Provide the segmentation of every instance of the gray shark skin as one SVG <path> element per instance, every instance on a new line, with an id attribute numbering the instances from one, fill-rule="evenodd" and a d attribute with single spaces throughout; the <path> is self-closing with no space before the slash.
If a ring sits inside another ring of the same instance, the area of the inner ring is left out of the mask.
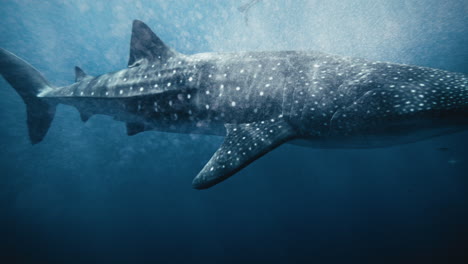
<path id="1" fill-rule="evenodd" d="M 76 67 L 76 82 L 66 87 L 53 87 L 30 65 L 6 50 L 0 49 L 0 73 L 17 91 L 27 105 L 27 117 L 30 139 L 33 144 L 41 141 L 47 132 L 54 115 L 57 103 L 76 106 L 84 122 L 95 114 L 109 115 L 120 121 L 126 122 L 128 135 L 132 135 L 149 130 L 183 133 L 200 133 L 226 136 L 224 142 L 193 181 L 193 187 L 199 189 L 208 188 L 224 180 L 265 154 L 284 143 L 295 143 L 324 148 L 361 148 L 382 147 L 412 142 L 463 130 L 468 127 L 468 78 L 465 74 L 414 66 L 369 61 L 314 52 L 285 51 L 281 52 L 208 53 L 185 56 L 168 47 L 143 23 L 136 20 L 133 24 L 128 68 L 96 77 L 86 75 L 80 68 Z"/>

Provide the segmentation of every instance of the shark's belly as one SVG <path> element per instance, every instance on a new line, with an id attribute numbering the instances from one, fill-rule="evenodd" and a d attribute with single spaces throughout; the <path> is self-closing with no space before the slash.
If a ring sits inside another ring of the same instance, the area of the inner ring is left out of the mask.
<path id="1" fill-rule="evenodd" d="M 451 108 L 423 107 L 424 106 L 417 107 L 407 104 L 408 106 L 400 105 L 400 100 L 392 100 L 388 98 L 384 100 L 376 100 L 376 102 L 372 102 L 365 99 L 349 107 L 341 109 L 335 113 L 330 122 L 330 129 L 327 135 L 323 141 L 327 144 L 334 146 L 364 147 L 381 147 L 414 142 L 434 137 L 466 130 L 468 127 L 468 107 L 461 105 L 455 105 Z M 395 98 L 392 94 L 390 98 Z"/>
<path id="2" fill-rule="evenodd" d="M 368 133 L 356 134 L 344 136 L 339 136 L 316 138 L 302 138 L 291 141 L 290 144 L 314 148 L 345 149 L 374 148 L 386 147 L 417 142 L 417 141 L 426 140 L 434 137 L 441 136 L 464 131 L 464 130 L 468 129 L 468 126 L 463 126 L 457 127 L 446 127 L 423 129 L 412 131 L 405 133 L 401 132 L 395 133 L 382 133 L 378 134 Z"/>

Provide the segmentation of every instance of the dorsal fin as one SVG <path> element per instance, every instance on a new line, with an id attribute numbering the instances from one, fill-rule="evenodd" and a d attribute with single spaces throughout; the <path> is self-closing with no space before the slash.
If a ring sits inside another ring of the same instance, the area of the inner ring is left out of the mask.
<path id="1" fill-rule="evenodd" d="M 166 62 L 169 58 L 177 55 L 177 52 L 176 52 L 164 44 L 151 30 L 147 25 L 142 22 L 138 20 L 133 20 L 132 33 L 130 47 L 130 55 L 128 65 L 128 67 L 132 67 L 136 66 L 140 64 L 151 62 Z"/>
<path id="2" fill-rule="evenodd" d="M 92 77 L 88 75 L 82 70 L 82 69 L 77 66 L 75 66 L 75 82 L 79 82 L 88 77 Z"/>

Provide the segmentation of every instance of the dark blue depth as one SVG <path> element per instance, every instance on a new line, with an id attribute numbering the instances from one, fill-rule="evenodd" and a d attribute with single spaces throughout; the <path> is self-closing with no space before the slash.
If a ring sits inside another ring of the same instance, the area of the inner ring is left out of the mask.
<path id="1" fill-rule="evenodd" d="M 0 84 L 0 263 L 383 263 L 462 263 L 468 259 L 468 132 L 461 133 L 412 144 L 380 149 L 358 150 L 321 150 L 288 145 L 281 146 L 223 183 L 207 190 L 193 190 L 190 182 L 223 141 L 221 137 L 145 132 L 128 138 L 122 123 L 100 115 L 83 124 L 76 109 L 60 105 L 50 130 L 43 142 L 32 147 L 28 141 L 24 102 L 2 78 Z M 339 1 L 258 1 L 244 14 L 236 8 L 249 1 L 122 1 L 107 4 L 99 1 L 86 1 L 71 4 L 60 1 L 8 1 L 0 5 L 0 46 L 17 54 L 32 64 L 54 85 L 69 85 L 74 79 L 73 67 L 77 65 L 93 76 L 123 68 L 127 65 L 131 23 L 134 18 L 144 21 L 170 46 L 186 54 L 215 51 L 266 50 L 318 50 L 369 59 L 411 64 L 468 73 L 468 24 L 466 1 L 370 1 L 363 0 L 346 3 Z"/>

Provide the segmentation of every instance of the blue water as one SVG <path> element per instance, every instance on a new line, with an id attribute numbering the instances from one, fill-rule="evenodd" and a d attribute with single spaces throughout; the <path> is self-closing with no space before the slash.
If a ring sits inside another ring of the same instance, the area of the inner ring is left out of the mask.
<path id="1" fill-rule="evenodd" d="M 95 116 L 83 124 L 76 109 L 61 105 L 44 141 L 34 147 L 29 144 L 25 119 L 25 105 L 13 89 L 2 79 L 0 85 L 0 263 L 458 263 L 468 260 L 468 132 L 441 137 L 413 144 L 381 149 L 357 150 L 325 150 L 286 145 L 280 147 L 246 168 L 228 180 L 208 190 L 198 191 L 191 188 L 192 179 L 216 150 L 223 138 L 210 136 L 174 134 L 151 131 L 127 137 L 124 124 L 105 116 Z M 97 75 L 126 67 L 132 19 L 139 19 L 148 24 L 168 45 L 185 54 L 216 51 L 273 50 L 314 50 L 369 59 L 411 64 L 468 73 L 468 4 L 465 0 L 387 1 L 380 0 L 332 1 L 258 1 L 245 13 L 239 12 L 238 7 L 250 1 L 124 1 L 64 1 L 25 1 L 2 1 L 0 7 L 0 46 L 17 54 L 35 66 L 52 83 L 58 86 L 73 83 L 75 65 L 82 67 L 88 74 Z"/>

